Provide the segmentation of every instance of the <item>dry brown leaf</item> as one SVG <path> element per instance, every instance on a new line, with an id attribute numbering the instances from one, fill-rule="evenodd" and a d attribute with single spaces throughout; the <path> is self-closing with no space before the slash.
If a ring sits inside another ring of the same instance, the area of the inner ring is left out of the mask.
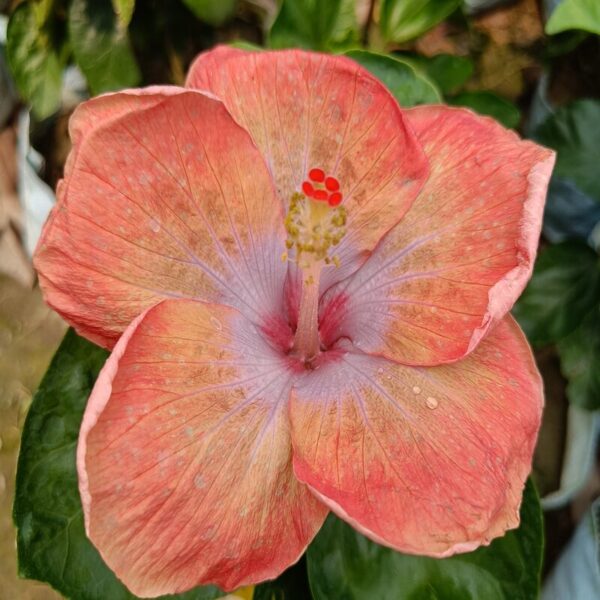
<path id="1" fill-rule="evenodd" d="M 475 28 L 484 33 L 498 46 L 513 45 L 519 47 L 526 47 L 532 45 L 543 37 L 543 26 L 537 0 L 521 0 L 518 2 L 509 4 L 484 13 L 473 18 L 473 24 Z"/>

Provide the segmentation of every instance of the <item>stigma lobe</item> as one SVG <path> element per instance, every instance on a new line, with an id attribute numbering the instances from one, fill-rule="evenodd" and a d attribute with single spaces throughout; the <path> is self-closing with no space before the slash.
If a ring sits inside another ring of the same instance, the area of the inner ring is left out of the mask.
<path id="1" fill-rule="evenodd" d="M 320 168 L 311 168 L 308 174 L 308 179 L 302 183 L 302 192 L 309 198 L 319 202 L 327 202 L 331 207 L 339 206 L 343 200 L 343 196 L 340 191 L 340 184 L 337 178 L 326 174 L 324 170 Z"/>

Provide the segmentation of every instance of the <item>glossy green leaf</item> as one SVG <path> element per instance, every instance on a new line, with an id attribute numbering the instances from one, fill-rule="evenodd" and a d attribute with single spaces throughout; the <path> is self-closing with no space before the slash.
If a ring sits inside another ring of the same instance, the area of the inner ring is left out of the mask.
<path id="1" fill-rule="evenodd" d="M 237 0 L 183 0 L 190 10 L 202 21 L 216 27 L 221 25 L 231 18 L 235 11 L 237 4 Z"/>
<path id="2" fill-rule="evenodd" d="M 588 314 L 577 329 L 558 343 L 562 374 L 568 379 L 567 396 L 570 402 L 588 410 L 600 410 L 600 306 L 595 306 Z"/>
<path id="3" fill-rule="evenodd" d="M 311 596 L 308 582 L 308 578 L 305 555 L 297 563 L 289 568 L 277 578 L 275 580 L 265 582 L 256 586 L 253 595 L 252 600 L 308 600 Z"/>
<path id="4" fill-rule="evenodd" d="M 52 26 L 47 19 L 48 15 L 43 12 L 46 5 L 37 5 L 33 2 L 26 0 L 15 9 L 10 18 L 7 31 L 7 57 L 17 88 L 24 99 L 31 105 L 34 114 L 39 120 L 48 117 L 59 109 L 61 100 L 62 71 L 63 67 Z"/>
<path id="5" fill-rule="evenodd" d="M 598 255 L 583 242 L 568 241 L 544 249 L 538 256 L 532 278 L 513 311 L 530 342 L 536 345 L 542 345 L 558 341 L 575 330 L 587 314 L 600 301 L 600 271 Z"/>
<path id="6" fill-rule="evenodd" d="M 113 90 L 134 86 L 139 83 L 141 76 L 129 39 L 127 29 L 121 25 L 114 11 L 110 0 L 71 0 L 69 11 L 69 36 L 75 59 L 87 79 L 91 91 L 94 95 Z"/>
<path id="7" fill-rule="evenodd" d="M 547 34 L 552 35 L 569 30 L 581 30 L 600 35 L 600 2 L 597 0 L 562 0 L 551 14 L 550 18 L 546 24 L 545 30 Z"/>
<path id="8" fill-rule="evenodd" d="M 455 555 L 444 560 L 402 554 L 372 542 L 341 520 L 331 515 L 309 548 L 307 556 L 310 585 L 315 600 L 363 600 L 369 598 L 380 600 L 533 600 L 537 598 L 542 557 L 543 539 L 542 517 L 536 492 L 532 482 L 527 482 L 521 511 L 521 526 L 489 544 L 471 553 Z"/>
<path id="9" fill-rule="evenodd" d="M 428 77 L 436 83 L 440 90 L 444 95 L 457 93 L 469 79 L 473 73 L 474 68 L 473 61 L 467 57 L 458 56 L 447 54 L 440 54 L 430 57 L 418 55 L 410 56 L 409 61 L 426 73 Z"/>
<path id="10" fill-rule="evenodd" d="M 506 127 L 511 128 L 515 128 L 520 124 L 521 116 L 519 109 L 511 102 L 489 91 L 473 91 L 471 92 L 464 92 L 447 99 L 448 104 L 458 106 L 463 106 L 471 109 L 480 114 L 492 117 Z"/>
<path id="11" fill-rule="evenodd" d="M 131 600 L 135 598 L 111 572 L 85 534 L 77 480 L 75 456 L 77 439 L 84 408 L 98 373 L 107 356 L 107 352 L 69 331 L 54 357 L 29 410 L 23 431 L 18 465 L 13 519 L 17 528 L 17 543 L 20 575 L 48 583 L 67 597 L 79 600 Z M 204 587 L 179 595 L 161 597 L 185 600 L 211 600 L 222 595 L 216 587 Z"/>
<path id="12" fill-rule="evenodd" d="M 358 38 L 354 0 L 283 0 L 280 10 L 271 28 L 269 35 L 269 45 L 274 48 L 298 47 L 319 50 L 341 50 L 354 46 Z"/>
<path id="13" fill-rule="evenodd" d="M 598 174 L 598 165 L 600 165 L 600 101 L 596 100 L 586 99 L 577 101 L 565 107 L 561 108 L 547 119 L 535 132 L 535 138 L 543 144 L 556 150 L 558 154 L 554 174 L 571 180 L 585 193 L 600 201 L 600 178 Z"/>
<path id="14" fill-rule="evenodd" d="M 433 27 L 446 18 L 462 4 L 462 0 L 382 0 L 380 22 L 381 31 L 385 40 L 401 43 L 415 38 Z"/>
<path id="15" fill-rule="evenodd" d="M 441 102 L 441 96 L 434 83 L 408 63 L 389 55 L 379 54 L 363 50 L 351 50 L 345 55 L 362 65 L 385 84 L 397 100 L 401 106 L 409 107 L 414 105 Z"/>
<path id="16" fill-rule="evenodd" d="M 117 16 L 119 22 L 122 27 L 126 28 L 130 24 L 131 20 L 135 6 L 135 0 L 112 0 L 113 9 Z"/>

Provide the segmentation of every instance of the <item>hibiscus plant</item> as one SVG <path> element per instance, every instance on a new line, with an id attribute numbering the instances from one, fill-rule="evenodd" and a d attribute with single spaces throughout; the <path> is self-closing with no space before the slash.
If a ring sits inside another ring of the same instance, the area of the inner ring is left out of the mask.
<path id="1" fill-rule="evenodd" d="M 272 15 L 266 49 L 248 44 L 206 44 L 177 85 L 130 86 L 148 82 L 132 51 L 138 7 L 134 2 L 21 2 L 9 27 L 9 56 L 19 88 L 42 119 L 57 109 L 56 76 L 72 55 L 86 77 L 93 97 L 77 106 L 68 122 L 72 146 L 33 260 L 46 302 L 71 326 L 32 403 L 23 434 L 14 510 L 21 575 L 47 582 L 67 597 L 86 600 L 162 597 L 208 600 L 230 593 L 245 598 L 319 599 L 537 598 L 542 556 L 542 520 L 536 491 L 529 477 L 544 404 L 543 384 L 527 340 L 510 312 L 532 276 L 555 151 L 513 132 L 521 117 L 515 106 L 491 93 L 462 89 L 473 68 L 464 57 L 426 58 L 413 49 L 404 56 L 389 53 L 448 17 L 463 19 L 459 1 L 366 3 L 361 31 L 353 2 L 284 1 Z M 223 24 L 239 4 L 185 1 L 207 27 Z M 52 90 L 30 76 L 27 49 L 34 49 Z M 89 34 L 101 11 L 107 29 Z M 25 36 L 32 29 L 51 30 L 54 37 Z"/>

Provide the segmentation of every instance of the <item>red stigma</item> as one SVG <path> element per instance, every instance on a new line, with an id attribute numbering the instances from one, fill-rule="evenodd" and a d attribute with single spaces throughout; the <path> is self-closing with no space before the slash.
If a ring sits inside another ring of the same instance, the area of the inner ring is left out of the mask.
<path id="1" fill-rule="evenodd" d="M 340 191 L 340 183 L 336 177 L 326 174 L 324 170 L 319 168 L 312 168 L 307 175 L 310 181 L 306 180 L 302 183 L 302 190 L 305 196 L 316 201 L 327 202 L 331 207 L 335 207 L 341 204 L 343 197 Z"/>
<path id="2" fill-rule="evenodd" d="M 339 205 L 342 201 L 343 197 L 341 193 L 339 192 L 333 192 L 329 197 L 328 202 L 331 207 L 334 207 Z"/>
<path id="3" fill-rule="evenodd" d="M 304 181 L 302 185 L 302 189 L 304 194 L 308 197 L 313 197 L 314 191 L 315 191 L 313 186 L 310 182 L 306 181 Z"/>
<path id="4" fill-rule="evenodd" d="M 309 177 L 312 181 L 322 183 L 325 179 L 325 174 L 323 170 L 318 168 L 314 168 L 309 171 Z"/>
<path id="5" fill-rule="evenodd" d="M 340 187 L 340 185 L 338 181 L 335 177 L 329 176 L 325 179 L 325 186 L 327 190 L 334 192 L 338 191 Z"/>

